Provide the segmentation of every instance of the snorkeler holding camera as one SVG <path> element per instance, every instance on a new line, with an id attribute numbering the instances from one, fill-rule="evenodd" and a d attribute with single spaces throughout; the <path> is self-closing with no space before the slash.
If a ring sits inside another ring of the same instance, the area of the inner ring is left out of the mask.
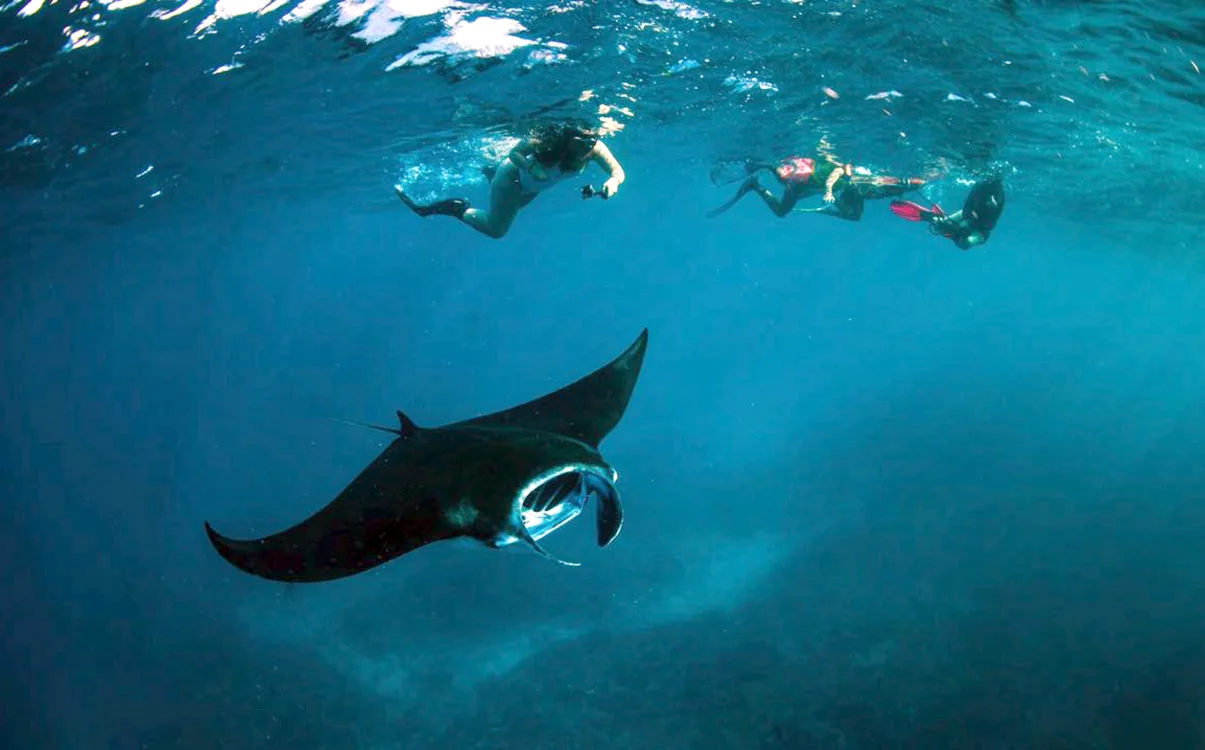
<path id="1" fill-rule="evenodd" d="M 473 208 L 467 200 L 459 198 L 444 199 L 428 205 L 417 204 L 407 196 L 400 185 L 395 185 L 395 191 L 403 203 L 420 216 L 444 215 L 456 218 L 485 235 L 497 239 L 506 234 L 519 211 L 551 186 L 581 174 L 591 162 L 596 163 L 608 173 L 608 178 L 598 190 L 587 184 L 582 191 L 583 198 L 601 195 L 605 200 L 616 194 L 626 177 L 624 170 L 607 146 L 599 138 L 599 133 L 584 123 L 571 122 L 554 125 L 545 125 L 534 128 L 528 137 L 518 144 L 498 167 L 487 171 L 491 186 L 489 208 L 485 210 Z"/>

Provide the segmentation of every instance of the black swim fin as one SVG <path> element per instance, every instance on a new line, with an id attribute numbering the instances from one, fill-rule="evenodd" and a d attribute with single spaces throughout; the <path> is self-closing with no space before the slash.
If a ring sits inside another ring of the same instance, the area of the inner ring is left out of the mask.
<path id="1" fill-rule="evenodd" d="M 714 218 L 722 214 L 731 208 L 742 198 L 749 192 L 761 188 L 760 183 L 756 175 L 746 177 L 744 182 L 736 192 L 734 196 L 723 204 L 710 210 L 705 214 L 707 218 Z"/>
<path id="2" fill-rule="evenodd" d="M 776 164 L 764 160 L 748 159 L 740 159 L 738 160 L 726 160 L 713 166 L 709 173 L 712 184 L 717 187 L 730 185 L 745 180 L 750 176 L 762 171 L 773 172 Z"/>
<path id="3" fill-rule="evenodd" d="M 463 217 L 465 213 L 471 206 L 467 200 L 461 199 L 445 199 L 428 205 L 422 209 L 421 216 L 440 215 L 451 216 L 458 219 Z"/>
<path id="4" fill-rule="evenodd" d="M 422 217 L 437 215 L 451 216 L 458 219 L 462 218 L 471 205 L 467 200 L 455 198 L 442 200 L 424 206 L 416 203 L 406 195 L 400 186 L 395 185 L 395 191 L 402 202 L 415 213 Z"/>

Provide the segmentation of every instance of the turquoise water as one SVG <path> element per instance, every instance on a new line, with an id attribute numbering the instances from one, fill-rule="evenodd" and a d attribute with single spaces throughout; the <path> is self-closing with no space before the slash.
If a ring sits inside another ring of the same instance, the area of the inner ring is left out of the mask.
<path id="1" fill-rule="evenodd" d="M 1193 3 L 568 2 L 557 6 L 445 3 L 43 4 L 26 0 L 0 10 L 0 330 L 4 366 L 0 401 L 0 561 L 4 568 L 0 746 L 19 748 L 963 748 L 1205 748 L 1200 540 L 1205 532 L 1202 237 L 1205 12 Z M 423 424 L 441 424 L 512 405 L 560 386 L 614 357 L 647 325 L 650 351 L 627 416 L 602 447 L 619 472 L 626 526 L 611 548 L 593 548 L 590 522 L 573 524 L 546 544 L 585 567 L 565 570 L 527 553 L 438 544 L 347 581 L 293 588 L 251 578 L 226 565 L 206 543 L 203 521 L 238 537 L 277 531 L 323 506 L 384 444 L 382 436 L 334 420 L 388 421 L 399 407 Z M 732 193 L 709 178 L 736 160 L 812 152 L 823 137 L 842 157 L 886 173 L 934 175 L 921 197 L 954 210 L 977 177 L 1004 174 L 1009 206 L 987 246 L 965 254 L 872 201 L 858 224 L 799 214 L 777 220 L 751 197 L 715 221 L 702 216 Z M 420 219 L 401 208 L 390 187 L 400 181 L 418 198 L 487 196 L 480 170 L 533 117 L 587 116 L 617 131 L 607 141 L 629 174 L 616 199 L 582 201 L 573 182 L 538 198 L 499 242 L 443 218 Z"/>

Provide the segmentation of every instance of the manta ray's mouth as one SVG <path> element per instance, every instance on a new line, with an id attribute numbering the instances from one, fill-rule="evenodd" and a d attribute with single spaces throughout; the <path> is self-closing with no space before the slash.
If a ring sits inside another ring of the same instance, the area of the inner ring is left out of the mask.
<path id="1" fill-rule="evenodd" d="M 523 488 L 518 499 L 519 515 L 524 528 L 533 541 L 546 537 L 581 514 L 591 497 L 597 502 L 598 546 L 607 546 L 618 534 L 622 525 L 622 511 L 615 483 L 617 476 L 613 469 L 587 465 L 572 464 L 561 466 L 537 476 Z"/>

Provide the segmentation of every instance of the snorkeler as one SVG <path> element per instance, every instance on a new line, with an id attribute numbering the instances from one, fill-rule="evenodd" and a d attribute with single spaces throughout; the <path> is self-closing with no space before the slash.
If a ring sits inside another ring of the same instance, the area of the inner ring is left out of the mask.
<path id="1" fill-rule="evenodd" d="M 513 148 L 507 158 L 496 167 L 484 170 L 490 182 L 489 210 L 473 208 L 467 200 L 459 198 L 444 199 L 428 205 L 419 205 L 407 196 L 400 185 L 395 185 L 395 191 L 403 203 L 420 216 L 441 215 L 450 216 L 496 240 L 506 234 L 518 212 L 543 191 L 558 183 L 582 173 L 592 161 L 608 172 L 608 179 L 597 192 L 605 199 L 614 196 L 625 179 L 625 172 L 610 150 L 599 138 L 598 132 L 581 123 L 537 126 L 528 137 Z M 583 196 L 588 197 L 584 188 Z"/>
<path id="2" fill-rule="evenodd" d="M 792 156 L 775 165 L 757 162 L 747 162 L 745 168 L 749 174 L 732 199 L 706 213 L 708 218 L 713 218 L 727 211 L 749 192 L 756 192 L 776 216 L 785 217 L 794 210 L 806 213 L 818 213 L 852 221 L 860 221 L 866 200 L 902 195 L 925 185 L 925 180 L 918 178 L 903 179 L 873 174 L 867 169 L 843 162 L 829 154 L 821 161 L 808 157 Z M 759 183 L 758 171 L 770 171 L 784 187 L 781 198 Z M 810 209 L 795 209 L 796 204 L 804 198 L 821 193 L 826 206 Z"/>
<path id="3" fill-rule="evenodd" d="M 986 243 L 997 223 L 1005 205 L 1005 195 L 1001 177 L 994 176 L 978 182 L 973 186 L 960 211 L 948 215 L 935 203 L 930 209 L 909 201 L 892 201 L 891 211 L 905 220 L 928 222 L 931 233 L 950 239 L 963 251 Z"/>

